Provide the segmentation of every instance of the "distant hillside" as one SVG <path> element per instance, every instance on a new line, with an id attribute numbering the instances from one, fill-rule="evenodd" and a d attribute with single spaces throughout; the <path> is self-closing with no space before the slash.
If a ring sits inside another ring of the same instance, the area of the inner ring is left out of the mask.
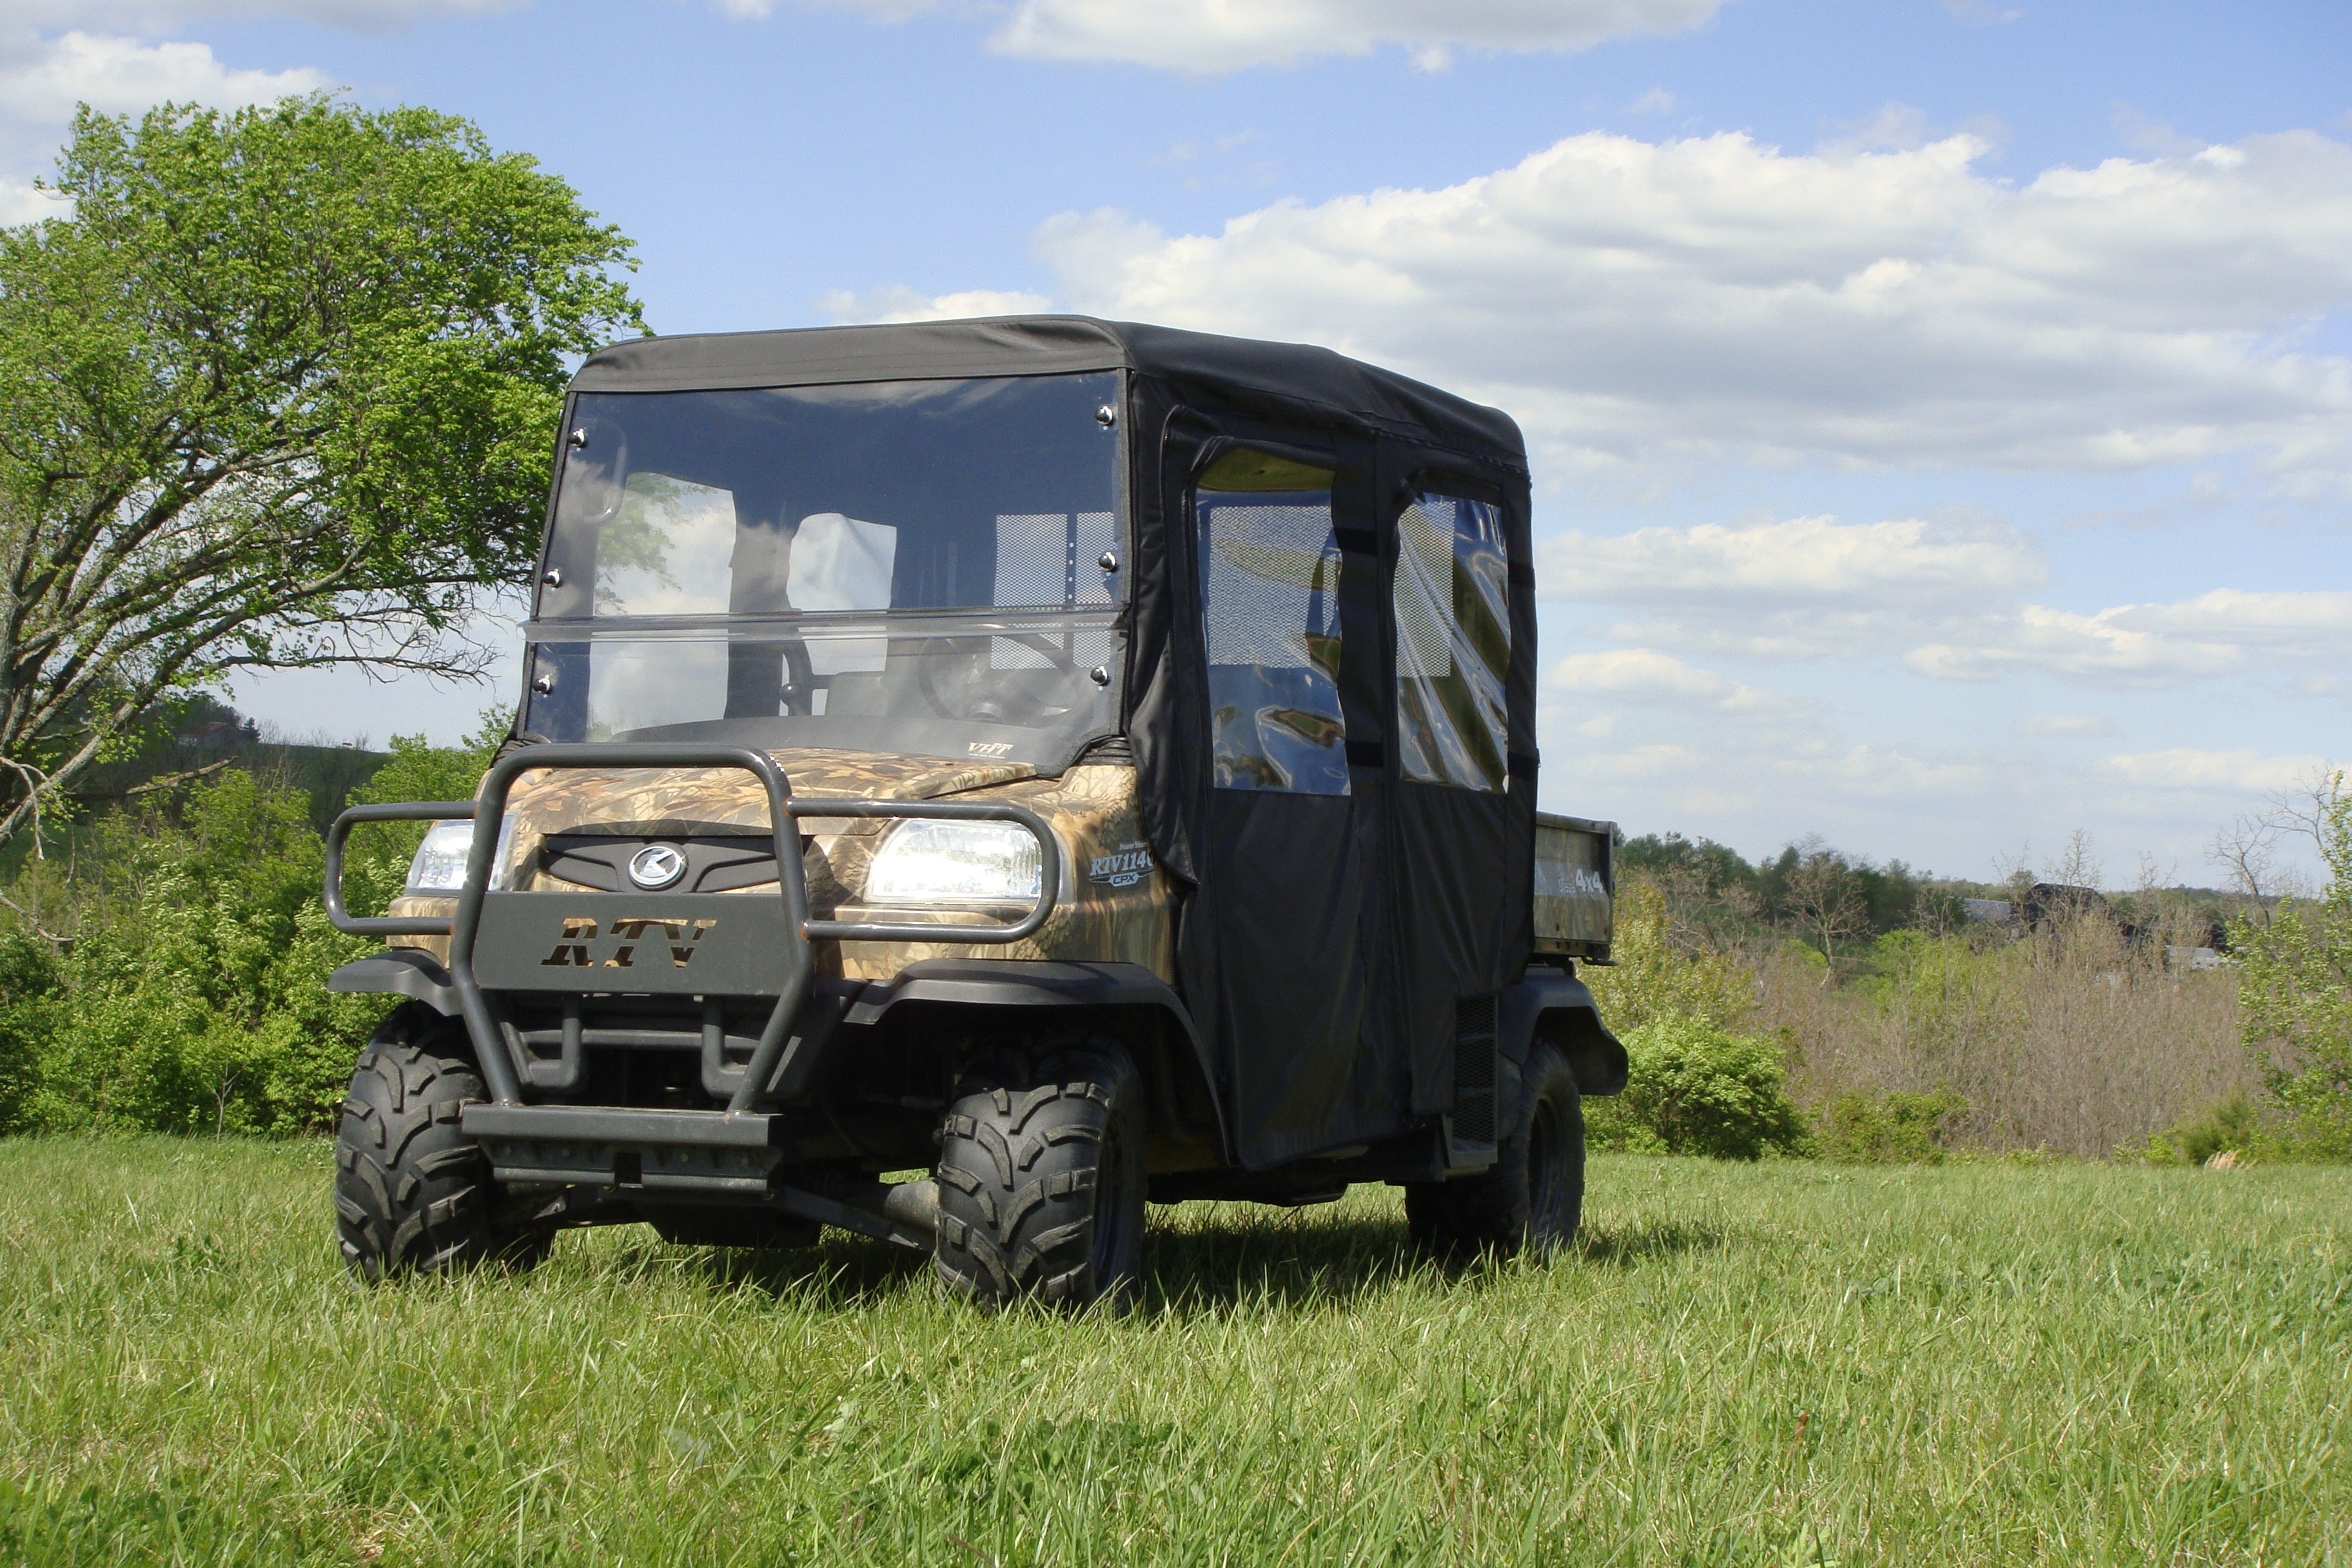
<path id="1" fill-rule="evenodd" d="M 392 753 L 352 745 L 294 742 L 275 737 L 226 704 L 200 696 L 157 727 L 154 738 L 134 756 L 95 768 L 77 796 L 94 814 L 228 768 L 245 769 L 269 783 L 307 792 L 313 823 L 322 833 L 352 794 L 389 761 Z"/>

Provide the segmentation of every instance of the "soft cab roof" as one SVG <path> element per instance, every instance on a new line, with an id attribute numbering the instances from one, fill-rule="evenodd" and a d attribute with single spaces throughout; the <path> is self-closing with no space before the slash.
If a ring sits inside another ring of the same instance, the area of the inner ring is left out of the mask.
<path id="1" fill-rule="evenodd" d="M 1075 316 L 1025 316 L 947 321 L 645 338 L 614 344 L 591 356 L 572 380 L 574 392 L 626 393 L 1056 374 L 1121 369 L 1165 379 L 1187 395 L 1274 412 L 1309 412 L 1453 447 L 1523 470 L 1526 451 L 1517 426 L 1507 414 L 1328 350 Z"/>

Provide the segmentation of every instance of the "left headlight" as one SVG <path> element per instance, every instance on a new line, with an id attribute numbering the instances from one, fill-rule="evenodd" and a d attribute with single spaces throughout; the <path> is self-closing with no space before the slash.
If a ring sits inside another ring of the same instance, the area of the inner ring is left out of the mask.
<path id="1" fill-rule="evenodd" d="M 1032 904 L 1041 894 L 1041 864 L 1039 841 L 1026 829 L 1009 822 L 909 819 L 890 832 L 872 861 L 866 879 L 865 902 L 874 905 L 928 904 Z"/>

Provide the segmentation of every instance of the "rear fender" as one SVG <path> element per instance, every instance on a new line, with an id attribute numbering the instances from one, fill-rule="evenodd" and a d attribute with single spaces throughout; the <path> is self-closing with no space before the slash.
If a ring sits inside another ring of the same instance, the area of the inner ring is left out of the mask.
<path id="1" fill-rule="evenodd" d="M 1568 1061 L 1582 1097 L 1620 1094 L 1627 1081 L 1629 1064 L 1626 1049 L 1604 1026 L 1590 988 L 1571 974 L 1554 970 L 1530 968 L 1521 983 L 1502 992 L 1497 1013 L 1497 1045 L 1502 1056 L 1516 1068 L 1522 1065 L 1538 1039 L 1555 1046 Z"/>

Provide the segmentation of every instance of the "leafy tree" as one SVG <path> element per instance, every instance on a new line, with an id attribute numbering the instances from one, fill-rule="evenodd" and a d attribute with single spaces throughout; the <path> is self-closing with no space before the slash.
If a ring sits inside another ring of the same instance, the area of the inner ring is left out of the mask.
<path id="1" fill-rule="evenodd" d="M 1687 953 L 1678 949 L 1665 897 L 1655 888 L 1635 882 L 1620 889 L 1610 966 L 1588 966 L 1580 970 L 1613 1029 L 1622 1032 L 1670 1016 L 1695 1018 L 1721 1028 L 1733 1028 L 1756 1007 L 1756 982 L 1753 973 L 1731 954 L 1717 952 Z"/>
<path id="2" fill-rule="evenodd" d="M 2242 915 L 2231 934 L 2242 967 L 2240 1003 L 2243 1038 L 2263 1062 L 2269 1088 L 2293 1118 L 2298 1133 L 2313 1152 L 2341 1157 L 2352 1154 L 2352 799 L 2339 773 L 2327 783 L 2315 821 L 2315 833 L 2329 879 L 2317 900 L 2284 900 L 2265 926 Z"/>
<path id="3" fill-rule="evenodd" d="M 0 232 L 0 842 L 62 808 L 75 781 L 174 693 L 216 686 L 238 670 L 339 664 L 461 675 L 478 672 L 488 657 L 464 632 L 485 595 L 522 580 L 532 563 L 567 360 L 643 321 L 616 269 L 630 266 L 630 243 L 526 156 L 494 153 L 468 122 L 415 108 L 373 113 L 317 96 L 230 113 L 167 105 L 137 122 L 79 111 L 52 188 L 72 200 L 71 215 Z"/>
<path id="4" fill-rule="evenodd" d="M 1843 938 L 1864 936 L 1869 931 L 1869 907 L 1855 873 L 1842 854 L 1815 840 L 1801 847 L 1801 857 L 1787 875 L 1786 908 L 1790 920 L 1812 940 L 1818 942 L 1824 957 L 1834 962 L 1836 942 Z"/>

